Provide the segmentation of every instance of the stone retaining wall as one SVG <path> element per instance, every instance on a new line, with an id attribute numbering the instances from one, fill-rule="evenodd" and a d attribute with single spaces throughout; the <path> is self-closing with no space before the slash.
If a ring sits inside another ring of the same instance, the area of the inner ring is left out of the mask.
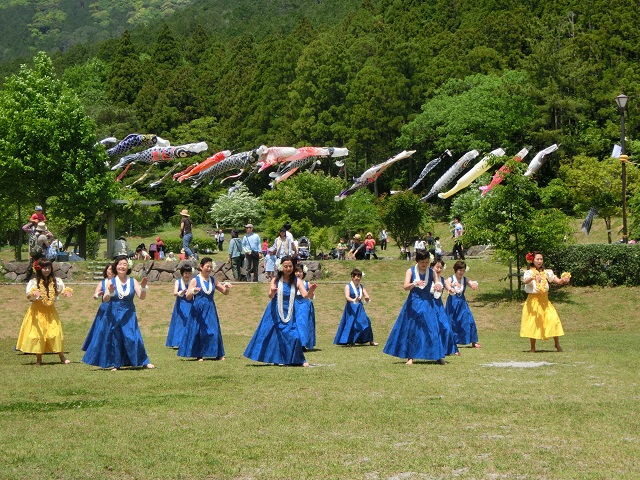
<path id="1" fill-rule="evenodd" d="M 147 275 L 149 282 L 171 282 L 180 277 L 180 269 L 184 264 L 189 265 L 197 272 L 199 264 L 196 260 L 176 261 L 151 261 L 144 262 L 135 262 L 132 268 L 132 273 L 137 279 Z M 25 262 L 13 262 L 4 264 L 4 277 L 5 281 L 18 283 L 26 281 L 26 274 L 29 264 Z M 55 276 L 64 280 L 73 280 L 74 268 L 74 262 L 52 262 Z M 234 281 L 230 263 L 213 262 L 216 263 L 213 273 L 217 281 Z M 307 280 L 316 280 L 321 278 L 321 264 L 317 261 L 306 261 L 301 263 L 308 266 Z M 259 269 L 259 280 L 264 282 L 264 263 L 261 263 Z M 240 272 L 243 276 L 247 273 L 243 267 Z"/>

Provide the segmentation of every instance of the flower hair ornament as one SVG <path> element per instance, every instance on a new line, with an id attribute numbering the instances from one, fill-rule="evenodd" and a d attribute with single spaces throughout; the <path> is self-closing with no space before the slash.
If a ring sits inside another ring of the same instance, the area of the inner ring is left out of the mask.
<path id="1" fill-rule="evenodd" d="M 283 270 L 283 267 L 281 261 L 281 259 L 277 259 L 275 263 L 276 270 L 280 272 L 284 271 Z"/>
<path id="2" fill-rule="evenodd" d="M 535 260 L 534 259 L 535 256 L 533 252 L 528 252 L 525 257 L 526 260 L 530 263 L 531 263 Z"/>
<path id="3" fill-rule="evenodd" d="M 308 273 L 308 269 L 307 265 L 303 265 L 302 268 L 304 274 L 307 274 Z"/>
<path id="4" fill-rule="evenodd" d="M 34 261 L 33 266 L 34 273 L 38 271 L 41 271 L 42 268 L 38 261 Z"/>

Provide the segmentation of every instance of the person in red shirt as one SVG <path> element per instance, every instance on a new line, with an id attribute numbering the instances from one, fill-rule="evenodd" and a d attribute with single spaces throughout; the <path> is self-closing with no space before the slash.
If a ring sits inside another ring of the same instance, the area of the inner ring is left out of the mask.
<path id="1" fill-rule="evenodd" d="M 372 255 L 375 259 L 379 259 L 375 253 L 375 248 L 376 242 L 373 236 L 372 232 L 368 232 L 364 241 L 365 247 L 365 260 L 369 260 Z"/>

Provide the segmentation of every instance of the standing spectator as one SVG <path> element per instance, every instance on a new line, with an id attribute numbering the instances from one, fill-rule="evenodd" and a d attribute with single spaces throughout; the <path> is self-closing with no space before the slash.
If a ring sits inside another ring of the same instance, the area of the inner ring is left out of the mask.
<path id="1" fill-rule="evenodd" d="M 164 243 L 159 235 L 157 238 L 156 236 L 156 259 L 159 260 L 165 260 Z"/>
<path id="2" fill-rule="evenodd" d="M 298 249 L 298 245 L 296 240 L 295 242 L 293 235 L 290 230 L 291 230 L 291 223 L 287 221 L 283 226 L 286 232 L 286 236 L 290 243 L 293 249 L 292 256 L 293 258 L 297 258 Z"/>
<path id="3" fill-rule="evenodd" d="M 417 250 L 426 251 L 426 246 L 424 240 L 422 239 L 422 235 L 418 235 L 418 237 L 414 244 L 414 252 L 419 251 Z"/>
<path id="4" fill-rule="evenodd" d="M 454 241 L 453 254 L 454 259 L 459 259 L 463 260 L 465 259 L 463 246 L 462 241 L 462 236 L 464 233 L 464 229 L 459 217 L 454 217 L 453 234 Z"/>
<path id="5" fill-rule="evenodd" d="M 434 244 L 435 242 L 431 232 L 427 232 L 424 241 L 426 250 L 428 251 L 431 257 L 435 258 L 435 249 Z"/>
<path id="6" fill-rule="evenodd" d="M 223 245 L 225 238 L 225 236 L 222 229 L 220 229 L 219 228 L 217 241 L 218 245 L 218 249 L 219 251 L 223 251 Z"/>
<path id="7" fill-rule="evenodd" d="M 214 243 L 217 248 L 218 243 L 218 239 L 219 235 L 218 231 L 216 230 L 213 235 L 214 239 Z"/>
<path id="8" fill-rule="evenodd" d="M 26 274 L 26 280 L 29 281 L 34 272 L 33 268 L 36 261 L 46 256 L 46 253 L 49 246 L 49 238 L 47 235 L 48 231 L 45 222 L 39 222 L 34 230 L 30 233 L 28 242 L 30 261 Z"/>
<path id="9" fill-rule="evenodd" d="M 295 247 L 293 241 L 287 234 L 286 228 L 282 227 L 279 232 L 279 236 L 275 240 L 273 246 L 275 250 L 277 258 L 282 258 L 286 256 L 295 257 Z"/>
<path id="10" fill-rule="evenodd" d="M 388 239 L 388 235 L 385 229 L 382 229 L 380 235 L 380 250 L 386 250 L 387 248 Z"/>
<path id="11" fill-rule="evenodd" d="M 242 240 L 242 250 L 245 255 L 247 268 L 246 269 L 247 281 L 250 281 L 251 276 L 253 273 L 253 281 L 258 282 L 258 272 L 260 257 L 260 239 L 259 235 L 253 232 L 253 225 L 249 223 L 245 225 L 245 229 L 246 233 Z"/>
<path id="12" fill-rule="evenodd" d="M 339 242 L 336 246 L 337 252 L 338 250 L 338 259 L 341 260 L 345 260 L 345 256 L 347 249 L 347 244 L 345 243 L 345 239 L 342 237 L 340 237 Z"/>
<path id="13" fill-rule="evenodd" d="M 241 239 L 238 238 L 238 233 L 236 229 L 231 229 L 231 239 L 229 243 L 228 252 L 228 260 L 231 265 L 232 272 L 234 280 L 238 281 L 241 279 L 241 275 L 240 271 L 243 262 L 242 243 Z"/>
<path id="14" fill-rule="evenodd" d="M 275 265 L 277 260 L 275 248 L 273 246 L 267 250 L 267 254 L 264 255 L 265 277 L 268 282 L 275 277 Z"/>
<path id="15" fill-rule="evenodd" d="M 264 257 L 268 254 L 269 246 L 268 238 L 266 237 L 264 237 L 262 243 L 261 248 L 263 256 Z"/>
<path id="16" fill-rule="evenodd" d="M 180 213 L 182 217 L 180 227 L 180 238 L 182 238 L 182 245 L 184 250 L 185 256 L 185 260 L 193 256 L 193 252 L 190 248 L 190 244 L 193 238 L 192 231 L 192 223 L 187 209 L 183 209 Z"/>
<path id="17" fill-rule="evenodd" d="M 372 232 L 368 232 L 364 241 L 365 247 L 365 259 L 369 261 L 372 255 L 375 259 L 379 259 L 375 253 L 375 247 L 376 243 L 374 238 Z"/>

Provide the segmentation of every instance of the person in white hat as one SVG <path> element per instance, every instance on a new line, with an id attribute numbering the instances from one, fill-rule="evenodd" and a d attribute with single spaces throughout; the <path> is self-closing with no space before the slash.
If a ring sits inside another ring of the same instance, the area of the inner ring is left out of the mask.
<path id="1" fill-rule="evenodd" d="M 183 209 L 180 213 L 181 217 L 180 232 L 180 238 L 182 238 L 182 244 L 185 254 L 185 259 L 193 257 L 193 253 L 190 248 L 190 244 L 193 238 L 192 231 L 192 223 L 187 209 Z"/>

